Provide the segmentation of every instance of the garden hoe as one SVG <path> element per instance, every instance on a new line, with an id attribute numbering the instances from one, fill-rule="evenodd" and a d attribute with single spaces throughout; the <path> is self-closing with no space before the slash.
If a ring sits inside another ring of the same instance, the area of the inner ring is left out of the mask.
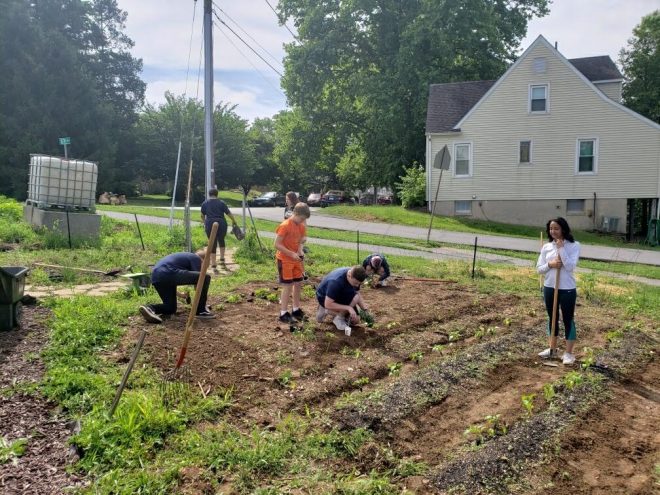
<path id="1" fill-rule="evenodd" d="M 207 270 L 210 263 L 210 255 L 211 251 L 214 246 L 218 228 L 218 222 L 214 222 L 209 236 L 208 243 L 202 266 L 195 290 L 195 294 L 192 302 L 185 330 L 184 339 L 178 360 L 174 369 L 179 369 L 184 361 L 193 326 L 195 315 L 196 315 Z"/>
<path id="2" fill-rule="evenodd" d="M 114 277 L 124 271 L 124 269 L 114 269 L 106 272 L 101 270 L 85 268 L 71 267 L 59 265 L 41 263 L 35 262 L 34 265 L 39 267 L 56 269 L 60 270 L 67 269 L 81 272 L 86 273 L 91 273 L 99 275 L 108 276 Z"/>

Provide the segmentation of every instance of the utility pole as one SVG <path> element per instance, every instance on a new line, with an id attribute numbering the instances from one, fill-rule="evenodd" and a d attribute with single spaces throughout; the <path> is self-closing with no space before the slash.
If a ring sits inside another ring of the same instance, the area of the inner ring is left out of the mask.
<path id="1" fill-rule="evenodd" d="M 213 50 L 212 23 L 212 0 L 204 0 L 204 55 L 205 63 L 204 92 L 205 114 L 205 196 L 208 200 L 208 191 L 215 186 L 214 157 L 213 120 Z"/>

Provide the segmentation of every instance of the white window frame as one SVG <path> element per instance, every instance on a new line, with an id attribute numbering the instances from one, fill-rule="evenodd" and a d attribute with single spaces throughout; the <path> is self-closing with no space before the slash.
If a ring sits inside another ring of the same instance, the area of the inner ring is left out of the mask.
<path id="1" fill-rule="evenodd" d="M 467 141 L 463 142 L 454 142 L 452 147 L 453 151 L 452 158 L 452 167 L 453 177 L 458 178 L 469 178 L 473 176 L 473 145 L 471 141 Z M 456 165 L 457 153 L 456 148 L 460 146 L 468 146 L 469 152 L 468 174 L 457 174 Z"/>
<path id="2" fill-rule="evenodd" d="M 531 139 L 520 139 L 518 143 L 517 156 L 518 154 L 518 161 L 519 165 L 529 165 L 533 164 L 533 140 Z M 522 162 L 521 159 L 521 147 L 523 142 L 529 142 L 529 161 L 527 162 Z"/>
<path id="3" fill-rule="evenodd" d="M 528 95 L 528 113 L 533 115 L 550 114 L 550 85 L 547 83 L 542 83 L 540 84 L 529 84 Z M 545 100 L 546 104 L 545 106 L 545 110 L 532 110 L 532 92 L 534 88 L 539 88 L 541 87 L 545 88 Z"/>
<path id="4" fill-rule="evenodd" d="M 472 200 L 455 200 L 454 203 L 454 215 L 459 216 L 471 216 L 472 214 Z M 458 204 L 461 203 L 469 204 L 469 210 L 465 209 L 458 209 Z"/>
<path id="5" fill-rule="evenodd" d="M 586 206 L 586 200 L 584 199 L 567 199 L 566 202 L 566 214 L 569 215 L 583 215 L 585 214 Z M 569 202 L 572 201 L 581 201 L 582 203 L 582 208 L 581 210 L 569 209 Z"/>
<path id="6" fill-rule="evenodd" d="M 597 175 L 598 169 L 599 145 L 599 138 L 595 137 L 580 137 L 576 139 L 575 173 L 575 175 Z M 593 156 L 593 167 L 592 171 L 587 171 L 587 172 L 579 170 L 580 152 L 580 143 L 587 141 L 593 141 L 594 145 Z"/>

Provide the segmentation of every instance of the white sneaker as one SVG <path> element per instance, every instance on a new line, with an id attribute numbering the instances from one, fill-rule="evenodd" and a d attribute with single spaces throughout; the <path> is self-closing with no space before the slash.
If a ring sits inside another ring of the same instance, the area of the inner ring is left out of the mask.
<path id="1" fill-rule="evenodd" d="M 323 322 L 327 314 L 327 311 L 323 306 L 319 305 L 317 311 L 316 317 L 316 321 L 319 323 Z"/>
<path id="2" fill-rule="evenodd" d="M 351 330 L 352 330 L 350 326 L 346 326 L 344 329 L 345 335 L 350 337 L 351 335 Z"/>
<path id="3" fill-rule="evenodd" d="M 347 323 L 345 319 L 342 315 L 336 315 L 333 320 L 334 325 L 335 325 L 338 330 L 345 331 L 348 326 L 350 332 L 350 328 Z"/>
<path id="4" fill-rule="evenodd" d="M 537 355 L 543 359 L 553 359 L 558 357 L 558 353 L 557 349 L 551 349 L 549 348 L 545 350 L 539 353 Z"/>
<path id="5" fill-rule="evenodd" d="M 573 354 L 566 352 L 563 355 L 562 361 L 563 365 L 572 365 L 574 364 L 576 359 L 574 354 Z"/>
<path id="6" fill-rule="evenodd" d="M 383 279 L 385 280 L 380 281 L 380 285 L 383 287 L 385 287 L 389 285 L 389 283 L 388 279 Z"/>

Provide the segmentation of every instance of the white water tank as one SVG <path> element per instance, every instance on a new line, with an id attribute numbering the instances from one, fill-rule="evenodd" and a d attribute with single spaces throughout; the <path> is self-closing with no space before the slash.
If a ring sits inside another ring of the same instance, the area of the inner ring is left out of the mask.
<path id="1" fill-rule="evenodd" d="M 38 154 L 31 154 L 30 165 L 27 203 L 32 204 L 40 208 L 65 208 L 94 211 L 95 195 L 98 175 L 97 166 L 95 162 L 73 159 L 67 159 Z"/>

